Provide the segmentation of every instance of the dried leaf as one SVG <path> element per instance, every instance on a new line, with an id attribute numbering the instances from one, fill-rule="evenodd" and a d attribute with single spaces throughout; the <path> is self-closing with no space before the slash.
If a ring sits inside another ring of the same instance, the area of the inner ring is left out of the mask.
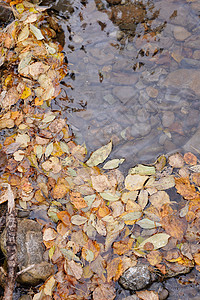
<path id="1" fill-rule="evenodd" d="M 64 184 L 60 183 L 62 184 L 56 184 L 53 190 L 53 198 L 57 199 L 61 199 L 61 198 L 65 197 L 69 190 L 69 187 Z"/>
<path id="2" fill-rule="evenodd" d="M 68 262 L 67 263 L 67 264 L 70 269 L 72 275 L 78 280 L 82 277 L 83 271 L 83 270 L 80 264 L 76 263 L 72 260 Z"/>
<path id="3" fill-rule="evenodd" d="M 172 167 L 176 168 L 180 168 L 184 166 L 184 161 L 183 157 L 180 153 L 176 153 L 174 154 L 169 157 L 169 163 Z"/>
<path id="4" fill-rule="evenodd" d="M 86 163 L 88 166 L 93 167 L 91 166 L 96 166 L 101 163 L 105 161 L 105 160 L 109 155 L 112 149 L 112 140 L 111 142 L 104 146 L 103 146 L 97 150 L 92 153 L 90 157 Z"/>
<path id="5" fill-rule="evenodd" d="M 46 148 L 45 153 L 45 157 L 48 158 L 51 154 L 53 150 L 53 142 L 51 142 Z"/>
<path id="6" fill-rule="evenodd" d="M 107 263 L 107 281 L 108 283 L 112 281 L 112 279 L 115 281 L 117 281 L 122 274 L 123 272 L 123 268 L 122 261 L 120 257 L 117 257 L 112 260 L 112 261 Z"/>
<path id="7" fill-rule="evenodd" d="M 167 203 L 170 204 L 171 202 L 168 194 L 164 191 L 159 191 L 153 194 L 149 197 L 149 200 L 153 206 L 154 206 L 158 209 L 161 209 L 162 205 Z"/>
<path id="8" fill-rule="evenodd" d="M 182 195 L 185 199 L 189 200 L 194 199 L 200 195 L 198 194 L 200 193 L 196 192 L 195 186 L 190 184 L 189 178 L 175 178 L 176 188 L 178 193 Z"/>
<path id="9" fill-rule="evenodd" d="M 54 276 L 52 276 L 45 282 L 44 289 L 45 290 L 43 290 L 45 294 L 45 295 L 50 296 L 52 296 L 52 294 L 56 284 L 56 282 L 54 278 Z"/>
<path id="10" fill-rule="evenodd" d="M 78 209 L 82 209 L 88 206 L 87 205 L 87 204 L 84 199 L 79 192 L 72 192 L 70 195 L 70 200 L 73 205 Z"/>
<path id="11" fill-rule="evenodd" d="M 153 266 L 154 266 L 162 262 L 162 256 L 160 252 L 156 250 L 154 251 L 152 251 L 147 255 L 147 259 L 149 263 Z"/>
<path id="12" fill-rule="evenodd" d="M 159 297 L 157 292 L 153 291 L 149 291 L 145 290 L 146 291 L 136 291 L 137 296 L 141 299 L 144 300 L 159 300 Z"/>
<path id="13" fill-rule="evenodd" d="M 197 157 L 193 154 L 190 152 L 186 153 L 184 155 L 184 160 L 186 163 L 187 164 L 192 165 L 196 165 L 197 163 Z"/>
<path id="14" fill-rule="evenodd" d="M 146 243 L 149 243 L 153 244 L 154 248 L 154 250 L 156 250 L 163 247 L 167 245 L 169 237 L 170 237 L 170 235 L 165 233 L 158 233 L 154 235 L 149 238 L 148 238 L 142 242 L 139 246 L 139 249 L 144 249 L 144 247 Z"/>
<path id="15" fill-rule="evenodd" d="M 145 229 L 151 229 L 161 226 L 161 224 L 157 222 L 155 222 L 149 219 L 145 218 L 144 219 L 137 221 L 136 224 L 137 224 L 141 227 Z"/>
<path id="16" fill-rule="evenodd" d="M 96 288 L 95 289 L 93 292 L 93 300 L 114 300 L 116 296 L 115 292 L 115 288 L 113 287 L 109 284 L 102 284 Z"/>
<path id="17" fill-rule="evenodd" d="M 54 240 L 56 238 L 57 234 L 57 233 L 54 229 L 50 228 L 48 228 L 44 230 L 43 236 L 43 240 L 46 241 Z"/>
<path id="18" fill-rule="evenodd" d="M 29 33 L 29 27 L 27 24 L 22 30 L 19 35 L 18 38 L 18 42 L 21 42 L 27 39 L 29 35 L 30 31 Z"/>
<path id="19" fill-rule="evenodd" d="M 117 192 L 114 194 L 113 194 L 109 192 L 104 192 L 100 193 L 100 194 L 103 199 L 111 202 L 119 200 L 120 196 L 121 195 Z"/>

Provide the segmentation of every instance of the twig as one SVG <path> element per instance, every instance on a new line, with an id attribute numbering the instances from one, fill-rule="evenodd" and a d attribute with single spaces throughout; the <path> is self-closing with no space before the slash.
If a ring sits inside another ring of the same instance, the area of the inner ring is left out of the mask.
<path id="1" fill-rule="evenodd" d="M 28 271 L 35 267 L 35 264 L 33 264 L 24 269 L 18 272 L 17 271 L 16 277 L 17 277 L 22 274 L 23 274 Z"/>
<path id="2" fill-rule="evenodd" d="M 3 300 L 12 300 L 15 283 L 16 276 L 17 256 L 17 247 L 16 243 L 17 229 L 17 220 L 15 207 L 14 196 L 11 188 L 9 184 L 4 184 L 4 186 L 8 188 L 8 211 L 6 217 L 6 241 L 7 261 L 8 267 L 7 284 L 5 287 L 4 295 Z"/>

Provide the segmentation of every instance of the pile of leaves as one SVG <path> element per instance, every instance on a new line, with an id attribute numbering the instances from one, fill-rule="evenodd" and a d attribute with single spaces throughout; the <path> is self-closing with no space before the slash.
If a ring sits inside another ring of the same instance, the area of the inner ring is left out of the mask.
<path id="1" fill-rule="evenodd" d="M 48 279 L 40 288 L 39 292 L 33 296 L 33 300 L 52 299 L 114 299 L 116 295 L 115 283 L 126 269 L 142 261 L 147 264 L 164 278 L 195 268 L 200 272 L 200 252 L 198 231 L 200 219 L 200 165 L 196 156 L 191 153 L 171 155 L 168 160 L 162 155 L 152 166 L 138 165 L 131 169 L 125 179 L 118 167 L 125 159 L 108 160 L 112 147 L 112 141 L 94 152 L 88 160 L 86 145 L 78 145 L 74 142 L 66 120 L 61 117 L 60 112 L 52 112 L 48 105 L 50 100 L 56 97 L 60 92 L 59 82 L 67 72 L 61 46 L 53 40 L 56 35 L 56 24 L 42 8 L 25 1 L 12 6 L 16 20 L 0 32 L 1 49 L 0 62 L 2 69 L 0 97 L 1 114 L 0 119 L 0 128 L 4 134 L 1 138 L 0 162 L 3 169 L 0 184 L 9 183 L 15 196 L 16 206 L 22 210 L 43 208 L 47 213 L 50 221 L 46 222 L 38 217 L 38 221 L 43 227 L 43 240 L 51 262 L 57 266 L 57 272 Z M 136 292 L 141 299 L 149 299 L 151 293 L 147 290 L 146 293 Z M 6 202 L 7 190 L 1 190 L 0 203 Z M 170 200 L 171 191 L 176 191 L 176 199 Z M 158 299 L 158 294 L 154 293 L 154 299 Z"/>

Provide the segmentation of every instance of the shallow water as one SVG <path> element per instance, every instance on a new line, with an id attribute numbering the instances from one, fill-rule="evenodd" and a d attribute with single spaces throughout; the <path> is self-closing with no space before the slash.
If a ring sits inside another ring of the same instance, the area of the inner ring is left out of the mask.
<path id="1" fill-rule="evenodd" d="M 64 51 L 68 60 L 69 74 L 62 83 L 62 92 L 52 104 L 52 110 L 61 110 L 74 132 L 78 143 L 85 142 L 89 152 L 113 140 L 114 148 L 111 155 L 112 158 L 126 157 L 125 168 L 135 163 L 144 162 L 148 163 L 154 161 L 159 154 L 166 154 L 178 150 L 183 151 L 198 151 L 199 129 L 199 101 L 200 89 L 198 85 L 200 58 L 200 25 L 199 16 L 200 6 L 199 1 L 130 1 L 122 0 L 124 4 L 112 5 L 105 1 L 76 1 L 57 0 L 52 8 L 59 12 L 59 15 L 66 18 L 61 24 L 65 33 Z M 192 141 L 188 141 L 193 137 Z"/>

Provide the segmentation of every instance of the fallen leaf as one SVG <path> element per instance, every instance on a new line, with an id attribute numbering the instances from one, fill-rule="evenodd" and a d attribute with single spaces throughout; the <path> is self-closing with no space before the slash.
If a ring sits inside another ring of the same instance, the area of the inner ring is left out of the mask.
<path id="1" fill-rule="evenodd" d="M 83 271 L 83 270 L 80 264 L 76 263 L 72 260 L 68 262 L 67 261 L 67 265 L 70 269 L 72 275 L 78 280 L 82 277 Z"/>
<path id="2" fill-rule="evenodd" d="M 187 164 L 192 165 L 196 165 L 197 163 L 197 157 L 193 154 L 190 152 L 188 152 L 184 154 L 184 160 L 186 163 Z"/>
<path id="3" fill-rule="evenodd" d="M 45 241 L 49 241 L 53 240 L 57 237 L 57 233 L 54 229 L 50 228 L 48 228 L 44 230 L 43 236 L 43 240 Z"/>
<path id="4" fill-rule="evenodd" d="M 87 205 L 87 204 L 84 199 L 79 192 L 74 192 L 70 193 L 70 199 L 71 203 L 75 206 L 76 209 L 82 209 L 88 206 Z"/>
<path id="5" fill-rule="evenodd" d="M 168 194 L 164 191 L 159 191 L 153 194 L 149 197 L 149 200 L 153 206 L 154 206 L 158 209 L 161 209 L 162 205 L 168 203 L 170 204 L 171 202 Z"/>
<path id="6" fill-rule="evenodd" d="M 142 242 L 139 246 L 139 249 L 144 249 L 144 247 L 146 243 L 150 243 L 153 244 L 154 248 L 154 250 L 156 250 L 163 247 L 167 245 L 168 241 L 168 240 L 170 237 L 170 235 L 165 233 L 158 233 L 154 235 L 149 238 L 148 238 Z"/>
<path id="7" fill-rule="evenodd" d="M 45 283 L 44 287 L 44 291 L 45 295 L 50 296 L 52 296 L 53 291 L 56 285 L 56 279 L 55 281 L 54 276 L 51 276 Z"/>
<path id="8" fill-rule="evenodd" d="M 110 284 L 102 284 L 96 288 L 95 289 L 93 292 L 93 300 L 114 300 L 116 296 L 115 290 L 114 286 L 113 288 Z"/>
<path id="9" fill-rule="evenodd" d="M 153 266 L 155 266 L 160 263 L 162 262 L 162 257 L 161 253 L 157 250 L 155 250 L 151 251 L 148 255 L 147 253 L 147 259 L 149 263 Z"/>
<path id="10" fill-rule="evenodd" d="M 157 222 L 155 222 L 149 219 L 145 218 L 143 218 L 143 219 L 136 222 L 136 224 L 140 226 L 142 228 L 147 229 L 151 229 L 161 226 L 161 224 Z"/>
<path id="11" fill-rule="evenodd" d="M 148 192 L 145 190 L 140 190 L 138 197 L 138 201 L 137 201 L 141 208 L 144 209 L 146 206 L 148 202 Z"/>
<path id="12" fill-rule="evenodd" d="M 122 241 L 116 242 L 113 243 L 113 253 L 115 254 L 122 255 L 130 251 L 132 247 L 133 243 L 134 240 L 132 238 L 128 238 Z"/>
<path id="13" fill-rule="evenodd" d="M 125 180 L 125 188 L 131 191 L 134 191 L 139 190 L 143 188 L 145 182 L 146 182 L 149 177 L 148 176 L 136 175 L 138 174 L 134 175 L 131 175 L 131 174 L 127 176 Z"/>
<path id="14" fill-rule="evenodd" d="M 183 157 L 180 153 L 176 153 L 172 155 L 171 155 L 168 160 L 170 165 L 175 168 L 180 168 L 184 166 L 184 161 Z"/>
<path id="15" fill-rule="evenodd" d="M 90 157 L 87 161 L 86 163 L 89 167 L 96 166 L 101 163 L 105 161 L 105 160 L 109 155 L 112 149 L 112 140 L 111 142 L 104 146 L 103 146 L 97 150 L 92 153 Z"/>
<path id="16" fill-rule="evenodd" d="M 91 178 L 92 183 L 92 187 L 98 192 L 102 192 L 111 188 L 112 187 L 109 181 L 107 176 L 105 175 L 98 175 L 96 176 L 92 175 Z"/>
<path id="17" fill-rule="evenodd" d="M 82 225 L 86 223 L 88 219 L 85 217 L 78 215 L 73 215 L 71 218 L 71 223 L 75 225 Z"/>
<path id="18" fill-rule="evenodd" d="M 117 192 L 114 194 L 113 194 L 110 192 L 104 192 L 100 193 L 101 197 L 105 200 L 112 202 L 119 200 L 119 199 L 121 195 Z"/>
<path id="19" fill-rule="evenodd" d="M 178 193 L 184 197 L 185 199 L 190 200 L 197 198 L 199 195 L 199 194 L 196 190 L 194 185 L 190 184 L 189 178 L 175 178 L 175 183 L 176 183 L 175 187 L 176 187 Z"/>
<path id="20" fill-rule="evenodd" d="M 137 296 L 141 299 L 144 300 L 159 300 L 159 297 L 157 292 L 153 291 L 149 291 L 145 290 L 146 291 L 136 291 Z"/>
<path id="21" fill-rule="evenodd" d="M 123 272 L 123 266 L 122 261 L 120 257 L 117 257 L 115 258 L 111 261 L 107 263 L 107 269 L 106 267 L 107 273 L 107 281 L 109 284 L 112 280 L 117 281 L 122 274 Z"/>
<path id="22" fill-rule="evenodd" d="M 104 164 L 103 169 L 114 169 L 118 167 L 119 165 L 123 163 L 125 159 L 114 159 L 112 160 L 111 160 Z"/>
<path id="23" fill-rule="evenodd" d="M 140 164 L 139 163 L 136 167 L 132 168 L 129 170 L 129 174 L 130 174 L 134 175 L 132 174 L 147 175 L 153 175 L 157 172 L 156 171 L 154 166 L 147 166 Z"/>
<path id="24" fill-rule="evenodd" d="M 53 190 L 53 198 L 57 199 L 61 199 L 61 198 L 65 197 L 69 190 L 69 187 L 64 184 L 60 183 L 62 184 L 56 184 Z"/>
<path id="25" fill-rule="evenodd" d="M 41 32 L 41 30 L 37 28 L 37 27 L 32 24 L 30 24 L 30 30 L 34 35 L 37 39 L 37 40 L 41 40 L 45 38 L 44 37 Z"/>

